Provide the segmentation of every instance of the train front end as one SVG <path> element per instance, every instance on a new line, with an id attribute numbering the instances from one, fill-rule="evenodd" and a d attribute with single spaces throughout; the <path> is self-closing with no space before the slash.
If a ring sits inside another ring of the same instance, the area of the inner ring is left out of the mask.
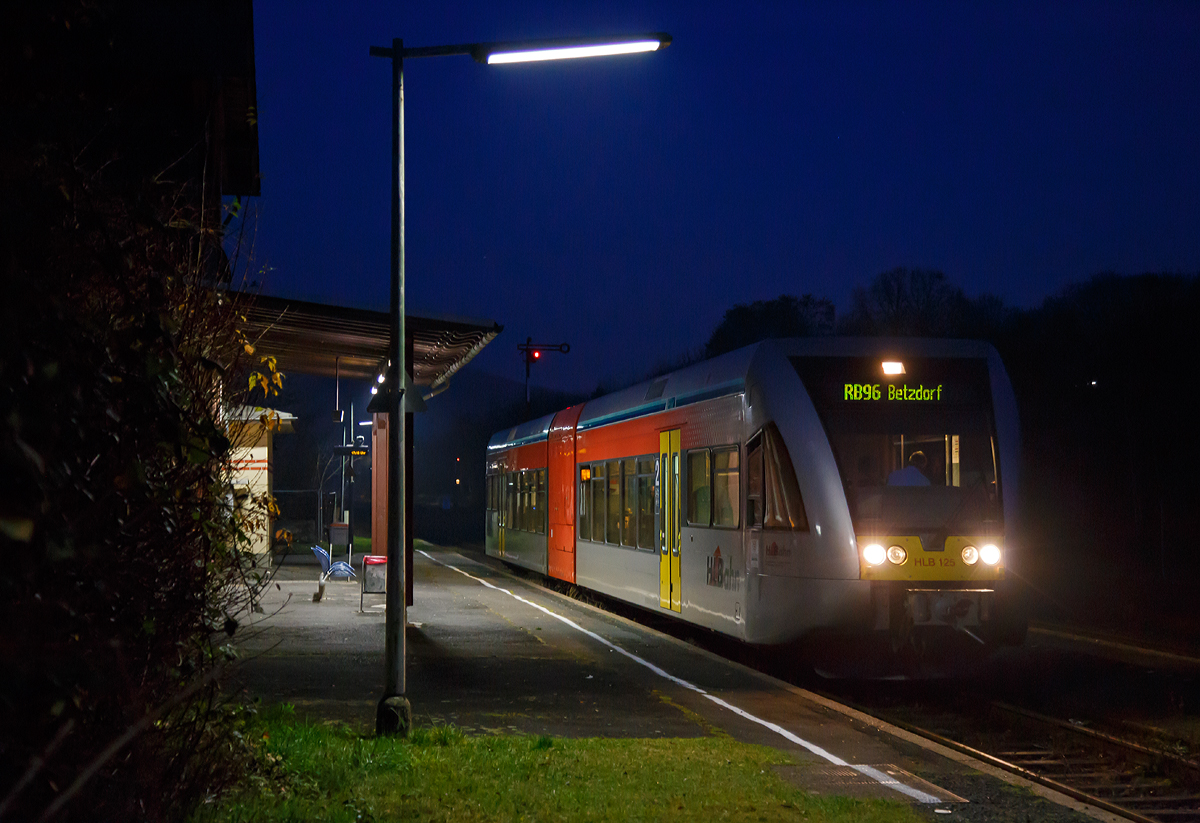
<path id="1" fill-rule="evenodd" d="M 802 352 L 788 357 L 824 430 L 842 494 L 827 495 L 848 517 L 858 581 L 852 631 L 856 642 L 848 643 L 846 633 L 814 637 L 813 655 L 857 666 L 851 673 L 870 674 L 871 665 L 952 669 L 971 653 L 1023 641 L 1025 622 L 1010 579 L 1018 458 L 1017 421 L 1011 389 L 999 357 L 991 345 L 966 341 L 871 341 L 855 352 Z"/>

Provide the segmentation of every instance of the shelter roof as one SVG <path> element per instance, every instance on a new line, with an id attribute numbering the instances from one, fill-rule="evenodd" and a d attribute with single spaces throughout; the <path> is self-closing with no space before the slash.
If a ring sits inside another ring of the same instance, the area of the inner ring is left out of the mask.
<path id="1" fill-rule="evenodd" d="M 384 370 L 389 358 L 390 320 L 388 313 L 264 296 L 245 296 L 243 311 L 246 321 L 245 332 L 260 354 L 275 356 L 280 371 L 328 376 L 338 375 L 350 378 L 372 379 Z M 413 383 L 428 389 L 437 389 L 502 331 L 504 327 L 492 321 L 437 315 L 406 314 L 406 332 L 413 345 Z"/>

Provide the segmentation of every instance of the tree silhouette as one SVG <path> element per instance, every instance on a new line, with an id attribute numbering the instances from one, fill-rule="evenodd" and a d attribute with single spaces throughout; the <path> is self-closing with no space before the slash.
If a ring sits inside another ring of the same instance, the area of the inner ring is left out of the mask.
<path id="1" fill-rule="evenodd" d="M 824 298 L 814 298 L 810 293 L 800 297 L 782 295 L 772 300 L 753 302 L 749 304 L 737 304 L 726 312 L 705 346 L 705 357 L 713 357 L 768 338 L 811 336 L 833 333 L 835 313 L 834 303 Z"/>
<path id="2" fill-rule="evenodd" d="M 879 336 L 915 336 L 938 337 L 971 335 L 964 325 L 970 313 L 970 302 L 960 288 L 949 283 L 944 273 L 934 270 L 901 268 L 880 273 L 867 287 L 855 287 L 852 292 L 852 309 L 843 321 L 841 331 L 851 334 Z"/>

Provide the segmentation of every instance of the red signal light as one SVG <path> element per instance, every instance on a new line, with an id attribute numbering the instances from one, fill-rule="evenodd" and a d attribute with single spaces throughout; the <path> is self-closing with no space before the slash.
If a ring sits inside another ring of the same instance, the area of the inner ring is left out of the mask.
<path id="1" fill-rule="evenodd" d="M 538 359 L 540 358 L 541 352 L 536 350 L 535 349 L 532 353 L 533 360 L 534 359 Z"/>

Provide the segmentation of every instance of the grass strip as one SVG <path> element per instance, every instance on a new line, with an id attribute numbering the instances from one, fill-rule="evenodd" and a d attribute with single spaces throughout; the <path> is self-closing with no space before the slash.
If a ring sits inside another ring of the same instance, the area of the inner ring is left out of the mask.
<path id="1" fill-rule="evenodd" d="M 815 796 L 785 783 L 770 767 L 792 762 L 780 751 L 721 738 L 671 739 L 572 739 L 515 735 L 469 737 L 452 727 L 416 728 L 407 740 L 367 736 L 344 725 L 314 724 L 298 720 L 289 706 L 266 711 L 253 735 L 259 742 L 260 770 L 232 793 L 204 805 L 193 818 L 194 823 L 315 820 L 352 823 L 379 821 L 768 821 L 916 821 L 923 818 L 902 802 Z"/>

